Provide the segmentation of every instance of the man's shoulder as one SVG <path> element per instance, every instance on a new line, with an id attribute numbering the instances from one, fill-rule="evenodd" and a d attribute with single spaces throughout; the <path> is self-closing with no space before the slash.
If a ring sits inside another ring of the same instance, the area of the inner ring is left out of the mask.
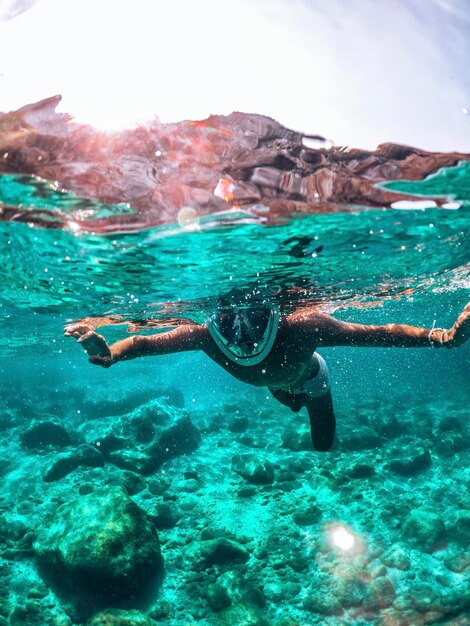
<path id="1" fill-rule="evenodd" d="M 328 314 L 316 308 L 310 308 L 300 309 L 296 311 L 287 315 L 286 320 L 289 325 L 296 326 L 302 326 L 306 324 L 310 325 L 316 322 L 320 324 L 324 323 L 331 318 Z"/>

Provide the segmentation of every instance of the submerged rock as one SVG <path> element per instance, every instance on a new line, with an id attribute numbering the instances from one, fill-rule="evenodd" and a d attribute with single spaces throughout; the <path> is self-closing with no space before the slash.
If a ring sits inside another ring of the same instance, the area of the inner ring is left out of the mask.
<path id="1" fill-rule="evenodd" d="M 184 415 L 175 421 L 173 413 L 168 412 L 167 408 L 160 403 L 155 401 L 141 407 L 131 416 L 122 416 L 110 426 L 109 424 L 88 425 L 85 433 L 89 441 L 100 450 L 107 461 L 122 469 L 131 471 L 143 475 L 149 475 L 158 469 L 168 460 L 176 456 L 190 453 L 197 449 L 200 443 L 200 432 L 193 424 L 188 415 Z"/>
<path id="2" fill-rule="evenodd" d="M 86 445 L 82 445 L 75 451 L 58 455 L 52 461 L 46 468 L 42 478 L 46 482 L 53 482 L 65 477 L 80 466 L 91 467 L 102 467 L 104 464 L 104 459 L 100 451 L 92 446 Z"/>
<path id="3" fill-rule="evenodd" d="M 199 447 L 201 437 L 198 429 L 193 424 L 190 418 L 186 415 L 175 422 L 175 424 L 164 430 L 161 434 L 158 440 L 158 446 L 162 453 L 165 460 L 180 455 L 191 453 Z"/>
<path id="4" fill-rule="evenodd" d="M 321 509 L 315 505 L 306 505 L 308 506 L 303 506 L 296 510 L 293 514 L 293 520 L 297 525 L 302 526 L 306 526 L 313 525 L 319 522 L 322 516 Z"/>
<path id="5" fill-rule="evenodd" d="M 467 451 L 470 447 L 470 437 L 457 433 L 450 432 L 448 433 L 443 433 L 435 444 L 434 449 L 439 455 L 446 457 L 452 457 L 457 453 Z"/>
<path id="6" fill-rule="evenodd" d="M 156 470 L 166 461 L 176 456 L 193 452 L 200 444 L 200 433 L 184 410 L 169 405 L 164 398 L 151 400 L 135 408 L 129 413 L 120 414 L 112 419 L 97 419 L 82 423 L 78 430 L 87 441 L 100 449 L 106 460 L 122 468 L 144 474 L 148 474 Z"/>
<path id="7" fill-rule="evenodd" d="M 100 612 L 88 621 L 86 626 L 157 626 L 157 623 L 151 618 L 137 610 L 125 610 L 110 609 Z"/>
<path id="8" fill-rule="evenodd" d="M 218 584 L 210 584 L 207 589 L 207 597 L 208 603 L 211 608 L 214 612 L 219 612 L 229 607 L 232 603 L 229 595 L 226 589 L 222 586 Z"/>
<path id="9" fill-rule="evenodd" d="M 302 605 L 305 610 L 317 614 L 328 616 L 339 615 L 343 612 L 343 608 L 331 590 L 319 589 L 317 590 L 313 589 L 302 598 Z"/>
<path id="10" fill-rule="evenodd" d="M 411 563 L 408 552 L 400 546 L 394 543 L 380 558 L 381 562 L 386 566 L 405 571 L 409 570 L 411 566 Z"/>
<path id="11" fill-rule="evenodd" d="M 311 434 L 307 431 L 303 430 L 299 430 L 288 428 L 282 433 L 282 447 L 296 452 L 301 451 L 311 451 L 312 447 Z"/>
<path id="12" fill-rule="evenodd" d="M 375 614 L 379 609 L 384 609 L 392 605 L 396 597 L 396 591 L 394 586 L 390 579 L 384 575 L 371 581 L 366 590 L 362 604 L 363 608 L 368 611 L 373 611 Z"/>
<path id="13" fill-rule="evenodd" d="M 158 530 L 174 528 L 180 519 L 180 514 L 176 506 L 166 502 L 160 502 L 155 507 L 155 511 L 148 515 L 155 525 Z"/>
<path id="14" fill-rule="evenodd" d="M 151 473 L 161 465 L 161 463 L 156 463 L 148 453 L 149 452 L 136 449 L 127 448 L 114 451 L 107 455 L 107 460 L 116 466 L 122 469 L 145 475 Z"/>
<path id="15" fill-rule="evenodd" d="M 401 454 L 390 461 L 388 468 L 393 472 L 402 476 L 409 477 L 427 469 L 431 466 L 432 461 L 430 453 L 428 449 L 422 447 L 418 447 L 414 449 L 409 448 L 406 454 Z"/>
<path id="16" fill-rule="evenodd" d="M 93 441 L 93 445 L 100 449 L 104 456 L 116 450 L 120 450 L 130 444 L 125 438 L 117 436 L 114 433 L 110 432 L 104 435 Z"/>
<path id="17" fill-rule="evenodd" d="M 53 482 L 63 478 L 78 468 L 79 464 L 78 458 L 72 453 L 64 453 L 66 454 L 59 455 L 47 466 L 43 474 L 43 480 L 46 482 Z"/>
<path id="18" fill-rule="evenodd" d="M 464 572 L 468 568 L 470 572 L 470 554 L 462 550 L 460 546 L 456 546 L 455 543 L 453 547 L 447 548 L 443 561 L 446 567 L 451 571 L 456 573 L 460 573 Z"/>
<path id="19" fill-rule="evenodd" d="M 256 456 L 251 454 L 245 454 L 243 455 L 236 455 L 232 457 L 232 470 L 251 483 L 261 485 L 272 484 L 274 481 L 274 466 L 270 461 L 260 459 Z"/>
<path id="20" fill-rule="evenodd" d="M 217 626 L 271 626 L 271 623 L 263 615 L 259 608 L 248 605 L 242 602 L 242 603 L 231 606 L 223 612 L 218 614 Z"/>
<path id="21" fill-rule="evenodd" d="M 249 420 L 247 416 L 236 416 L 231 419 L 227 425 L 227 429 L 232 433 L 242 433 L 246 431 L 249 425 Z"/>
<path id="22" fill-rule="evenodd" d="M 166 493 L 169 489 L 170 485 L 170 481 L 164 476 L 159 475 L 154 478 L 148 481 L 147 486 L 148 491 L 153 495 L 162 495 Z"/>
<path id="23" fill-rule="evenodd" d="M 461 544 L 467 548 L 470 544 L 470 510 L 463 510 L 458 512 L 457 511 L 457 516 L 455 521 L 450 530 L 449 535 L 449 539 Z"/>
<path id="24" fill-rule="evenodd" d="M 38 531 L 34 547 L 42 571 L 60 586 L 79 595 L 84 594 L 96 599 L 122 601 L 139 595 L 150 581 L 154 580 L 162 571 L 162 560 L 157 532 L 142 510 L 118 487 L 96 489 L 93 493 L 75 499 L 60 506 Z"/>
<path id="25" fill-rule="evenodd" d="M 333 589 L 335 597 L 344 608 L 356 607 L 361 605 L 365 597 L 368 590 L 368 586 L 366 582 L 360 578 L 351 576 L 352 577 L 340 577 L 336 582 Z"/>
<path id="26" fill-rule="evenodd" d="M 52 420 L 34 422 L 24 431 L 20 434 L 20 439 L 24 447 L 28 449 L 42 449 L 51 446 L 62 448 L 70 445 L 71 441 L 70 435 L 62 425 Z"/>
<path id="27" fill-rule="evenodd" d="M 365 426 L 351 429 L 341 442 L 341 447 L 349 451 L 359 451 L 379 448 L 381 444 L 381 439 L 377 432 L 372 428 Z"/>
<path id="28" fill-rule="evenodd" d="M 4 431 L 14 426 L 16 422 L 15 417 L 15 413 L 10 409 L 3 406 L 0 412 L 0 431 Z"/>
<path id="29" fill-rule="evenodd" d="M 403 525 L 403 536 L 406 542 L 413 547 L 423 551 L 428 552 L 443 538 L 445 531 L 445 527 L 443 521 L 434 513 L 428 509 L 420 508 L 412 511 L 406 519 Z"/>
<path id="30" fill-rule="evenodd" d="M 245 548 L 237 542 L 221 537 L 216 539 L 198 542 L 188 550 L 187 555 L 191 569 L 202 570 L 207 569 L 213 565 L 230 566 L 246 562 L 249 558 L 249 554 Z"/>
<path id="31" fill-rule="evenodd" d="M 407 425 L 399 421 L 395 415 L 383 414 L 373 419 L 374 428 L 378 434 L 386 439 L 395 439 L 403 435 L 407 429 Z"/>
<path id="32" fill-rule="evenodd" d="M 121 482 L 114 484 L 122 484 L 129 496 L 135 495 L 139 493 L 145 489 L 145 483 L 143 478 L 138 474 L 131 471 L 123 471 L 120 475 Z"/>

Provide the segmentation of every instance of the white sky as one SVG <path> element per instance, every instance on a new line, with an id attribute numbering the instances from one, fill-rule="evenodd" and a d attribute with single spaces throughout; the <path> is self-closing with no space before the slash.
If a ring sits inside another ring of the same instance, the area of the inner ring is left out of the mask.
<path id="1" fill-rule="evenodd" d="M 18 17 L 0 22 L 0 111 L 6 111 L 57 93 L 64 95 L 62 107 L 77 119 L 106 128 L 121 128 L 157 115 L 163 121 L 204 118 L 213 113 L 228 113 L 235 110 L 268 114 L 290 128 L 325 135 L 339 144 L 372 147 L 385 140 L 407 143 L 430 149 L 470 151 L 470 4 L 465 0 L 134 0 L 41 0 Z M 6 12 L 25 0 L 0 0 L 0 14 Z"/>

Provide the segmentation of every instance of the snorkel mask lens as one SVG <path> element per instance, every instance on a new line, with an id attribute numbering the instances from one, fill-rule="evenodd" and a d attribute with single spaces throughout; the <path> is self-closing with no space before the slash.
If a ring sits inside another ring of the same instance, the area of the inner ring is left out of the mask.
<path id="1" fill-rule="evenodd" d="M 215 312 L 207 321 L 208 327 L 212 337 L 221 351 L 235 361 L 249 365 L 259 362 L 267 356 L 274 342 L 279 321 L 279 307 L 229 307 Z"/>

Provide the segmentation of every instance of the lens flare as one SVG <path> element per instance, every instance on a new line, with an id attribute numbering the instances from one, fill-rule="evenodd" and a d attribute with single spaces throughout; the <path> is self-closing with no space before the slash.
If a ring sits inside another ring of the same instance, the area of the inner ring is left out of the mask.
<path id="1" fill-rule="evenodd" d="M 177 220 L 180 227 L 185 230 L 190 231 L 195 231 L 200 229 L 199 224 L 199 216 L 197 211 L 194 207 L 185 206 L 180 209 L 178 213 Z"/>

